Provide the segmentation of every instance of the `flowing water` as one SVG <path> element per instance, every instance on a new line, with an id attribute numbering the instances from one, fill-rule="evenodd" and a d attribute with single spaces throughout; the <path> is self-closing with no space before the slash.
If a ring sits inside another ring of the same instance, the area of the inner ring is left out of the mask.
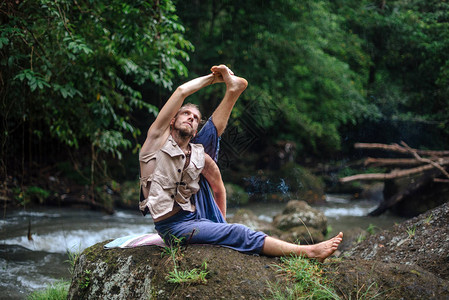
<path id="1" fill-rule="evenodd" d="M 111 216 L 96 212 L 72 209 L 56 209 L 46 208 L 42 210 L 25 211 L 9 211 L 0 221 L 0 287 L 2 291 L 0 299 L 25 299 L 32 291 L 44 288 L 48 285 L 62 279 L 70 281 L 70 275 L 67 251 L 79 252 L 88 247 L 102 241 L 132 234 L 140 234 L 154 232 L 153 225 L 150 217 L 143 217 L 139 212 L 119 211 Z M 365 201 L 350 201 L 346 196 L 328 195 L 326 205 L 316 207 L 324 212 L 328 219 L 328 223 L 334 233 L 356 227 L 367 229 L 371 224 L 383 229 L 387 229 L 395 223 L 404 220 L 392 216 L 366 217 L 367 213 L 376 207 L 376 203 Z M 251 210 L 260 218 L 269 221 L 283 210 L 286 204 L 261 203 L 244 207 Z M 228 214 L 231 215 L 237 209 L 229 209 Z M 29 227 L 32 240 L 28 238 Z"/>

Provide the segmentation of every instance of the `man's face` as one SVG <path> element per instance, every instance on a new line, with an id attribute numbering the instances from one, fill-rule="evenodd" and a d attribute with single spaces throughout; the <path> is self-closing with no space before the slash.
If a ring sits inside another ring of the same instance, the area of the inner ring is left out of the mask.
<path id="1" fill-rule="evenodd" d="M 173 120 L 173 129 L 178 131 L 182 136 L 191 137 L 195 136 L 199 125 L 200 119 L 200 113 L 196 108 L 192 107 L 185 107 L 180 110 L 177 115 Z"/>

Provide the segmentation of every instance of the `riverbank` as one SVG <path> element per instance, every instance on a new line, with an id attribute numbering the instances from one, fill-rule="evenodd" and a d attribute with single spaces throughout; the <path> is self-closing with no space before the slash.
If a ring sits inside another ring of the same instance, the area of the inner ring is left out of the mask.
<path id="1" fill-rule="evenodd" d="M 2 238 L 2 247 L 0 253 L 0 260 L 2 264 L 0 270 L 0 284 L 4 289 L 8 299 L 24 299 L 29 292 L 44 288 L 48 284 L 56 282 L 60 279 L 70 280 L 68 259 L 66 250 L 81 251 L 99 242 L 131 234 L 141 234 L 153 231 L 152 218 L 144 217 L 136 210 L 117 210 L 112 216 L 99 211 L 94 211 L 77 208 L 42 208 L 9 210 L 7 215 L 0 220 L 0 230 Z M 348 228 L 358 227 L 357 234 L 365 232 L 368 227 L 387 229 L 404 219 L 386 215 L 381 217 L 366 217 L 366 215 L 376 204 L 375 202 L 350 200 L 350 196 L 340 195 L 328 195 L 326 205 L 314 206 L 327 216 L 328 223 L 332 228 L 331 234 L 342 230 L 349 233 Z M 253 212 L 260 220 L 271 222 L 273 217 L 284 209 L 285 203 L 268 202 L 250 203 L 242 207 Z M 229 208 L 228 213 L 231 217 L 240 208 Z M 30 223 L 33 241 L 29 241 L 27 236 Z"/>
<path id="2" fill-rule="evenodd" d="M 207 273 L 206 281 L 184 283 L 169 283 L 167 277 L 174 267 L 170 256 L 161 256 L 161 249 L 156 246 L 139 247 L 131 249 L 121 249 L 103 250 L 104 241 L 86 249 L 78 259 L 69 294 L 69 299 L 94 298 L 121 299 L 125 298 L 144 299 L 155 297 L 159 299 L 216 299 L 222 297 L 229 299 L 259 299 L 265 297 L 273 297 L 272 288 L 276 284 L 279 293 L 295 298 L 311 295 L 309 290 L 298 291 L 296 284 L 300 284 L 303 279 L 300 275 L 302 269 L 294 262 L 259 256 L 250 256 L 221 247 L 206 245 L 189 245 L 176 260 L 182 270 L 202 270 Z M 447 203 L 429 212 L 368 237 L 363 241 L 359 241 L 346 251 L 340 254 L 338 259 L 329 258 L 324 264 L 317 267 L 322 269 L 321 275 L 314 275 L 318 281 L 325 275 L 327 284 L 334 289 L 333 296 L 327 296 L 326 299 L 445 299 L 449 297 L 449 264 L 447 264 L 449 249 L 449 204 Z M 284 268 L 284 272 L 278 272 L 279 267 Z M 325 286 L 321 285 L 321 289 L 328 290 Z"/>

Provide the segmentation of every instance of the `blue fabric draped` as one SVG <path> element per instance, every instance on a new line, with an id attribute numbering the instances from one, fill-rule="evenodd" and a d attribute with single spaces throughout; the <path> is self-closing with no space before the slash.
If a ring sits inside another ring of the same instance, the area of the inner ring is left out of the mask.
<path id="1" fill-rule="evenodd" d="M 226 223 L 213 197 L 212 191 L 206 179 L 202 175 L 199 183 L 200 189 L 193 197 L 196 207 L 198 218 L 205 218 L 217 223 Z M 217 131 L 215 126 L 213 123 L 211 117 L 209 119 L 197 135 L 191 142 L 197 144 L 202 144 L 207 154 L 217 162 L 218 157 L 220 137 L 218 137 Z"/>

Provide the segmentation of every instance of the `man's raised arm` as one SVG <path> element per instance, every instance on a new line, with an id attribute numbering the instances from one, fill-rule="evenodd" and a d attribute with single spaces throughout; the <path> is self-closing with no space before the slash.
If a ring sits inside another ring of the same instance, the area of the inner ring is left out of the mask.
<path id="1" fill-rule="evenodd" d="M 142 151 L 149 152 L 153 152 L 160 149 L 170 133 L 170 121 L 173 119 L 187 97 L 204 87 L 216 82 L 219 82 L 218 76 L 213 74 L 208 75 L 196 78 L 185 83 L 178 87 L 168 100 L 160 111 L 155 121 L 153 122 L 148 131 L 146 141 L 142 147 Z"/>

